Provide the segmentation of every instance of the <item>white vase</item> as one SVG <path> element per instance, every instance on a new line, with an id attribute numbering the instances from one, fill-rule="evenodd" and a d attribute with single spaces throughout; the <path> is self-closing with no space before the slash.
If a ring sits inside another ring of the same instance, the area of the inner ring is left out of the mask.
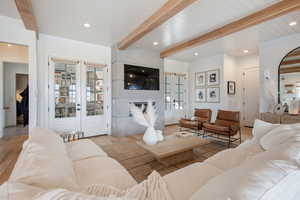
<path id="1" fill-rule="evenodd" d="M 158 141 L 163 141 L 164 139 L 163 132 L 160 130 L 156 130 L 157 134 L 157 137 Z"/>
<path id="2" fill-rule="evenodd" d="M 155 145 L 158 141 L 157 133 L 154 128 L 155 127 L 148 127 L 143 137 L 144 142 L 148 145 Z"/>

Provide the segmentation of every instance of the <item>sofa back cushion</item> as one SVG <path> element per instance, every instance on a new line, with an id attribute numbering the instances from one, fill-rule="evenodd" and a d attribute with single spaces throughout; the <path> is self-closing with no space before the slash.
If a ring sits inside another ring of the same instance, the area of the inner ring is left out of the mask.
<path id="1" fill-rule="evenodd" d="M 23 148 L 10 178 L 10 181 L 18 182 L 39 187 L 46 189 L 61 188 L 72 190 L 77 190 L 78 188 L 72 162 L 68 155 L 64 144 L 62 140 L 56 133 L 49 130 L 39 128 L 34 130 L 29 134 L 29 138 L 23 146 Z"/>
<path id="2" fill-rule="evenodd" d="M 239 199 L 246 200 L 256 200 L 267 199 L 263 197 L 266 196 L 270 190 L 279 187 L 275 187 L 284 180 L 288 184 L 296 184 L 296 180 L 292 179 L 293 176 L 300 173 L 299 168 L 290 161 L 282 160 L 267 160 L 256 159 L 244 162 L 243 164 L 237 167 L 225 172 L 219 176 L 212 179 L 205 185 L 201 188 L 192 196 L 191 200 L 209 199 L 214 200 L 219 200 L 230 199 L 235 200 Z M 296 192 L 294 188 L 294 190 L 288 192 Z M 281 193 L 281 197 L 285 196 Z M 285 198 L 284 198 L 286 200 L 290 200 Z"/>
<path id="3" fill-rule="evenodd" d="M 266 134 L 262 137 L 261 136 L 260 142 L 261 146 L 266 150 L 268 150 L 281 144 L 288 143 L 286 142 L 300 141 L 300 131 L 299 127 L 292 125 L 281 125 L 273 129 Z"/>
<path id="4" fill-rule="evenodd" d="M 256 121 L 255 119 L 254 126 L 252 132 L 253 135 L 255 139 L 259 140 L 266 134 L 273 129 L 278 127 L 281 125 L 277 124 L 273 124 L 257 119 Z"/>

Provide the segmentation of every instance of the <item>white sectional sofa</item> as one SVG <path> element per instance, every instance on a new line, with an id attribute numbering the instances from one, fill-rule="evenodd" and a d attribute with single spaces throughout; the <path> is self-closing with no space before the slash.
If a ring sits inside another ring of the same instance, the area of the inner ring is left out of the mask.
<path id="1" fill-rule="evenodd" d="M 196 163 L 164 176 L 163 179 L 167 185 L 169 192 L 174 200 L 282 200 L 300 200 L 300 172 L 299 168 L 300 152 L 300 125 L 292 125 L 280 126 L 257 121 L 253 134 L 253 139 L 245 142 L 235 149 L 229 149 L 221 152 L 203 162 Z M 118 162 L 107 156 L 105 152 L 88 139 L 65 144 L 58 135 L 48 130 L 42 129 L 36 129 L 30 133 L 28 141 L 26 141 L 9 181 L 0 187 L 0 199 L 19 200 L 33 199 L 35 195 L 44 190 L 62 188 L 74 191 L 80 191 L 93 184 L 106 184 L 121 189 L 129 188 L 138 184 Z"/>

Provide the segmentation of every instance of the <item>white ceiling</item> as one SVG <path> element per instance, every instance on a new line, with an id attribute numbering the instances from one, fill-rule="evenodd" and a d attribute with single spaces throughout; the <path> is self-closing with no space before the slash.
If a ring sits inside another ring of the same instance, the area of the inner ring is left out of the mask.
<path id="1" fill-rule="evenodd" d="M 52 35 L 104 45 L 112 45 L 124 38 L 129 33 L 164 4 L 168 0 L 90 0 L 86 1 L 80 0 L 32 0 L 35 14 L 36 15 L 40 32 Z M 206 33 L 216 28 L 240 18 L 280 1 L 281 0 L 228 0 L 224 1 L 216 0 L 198 0 L 193 4 L 134 44 L 136 46 L 159 51 L 181 41 L 189 39 L 200 34 Z M 199 58 L 223 53 L 236 56 L 240 56 L 244 55 L 243 50 L 248 49 L 250 54 L 258 53 L 258 46 L 260 42 L 296 33 L 300 33 L 300 11 L 296 11 L 287 15 L 267 22 L 231 35 L 221 39 L 210 42 L 201 46 L 183 51 L 170 57 L 174 59 L 186 61 L 192 61 Z M 14 4 L 14 0 L 0 0 L 0 14 L 16 18 L 20 18 Z M 82 24 L 88 22 L 93 26 L 89 29 L 83 28 Z M 287 24 L 291 21 L 298 21 L 298 25 L 291 27 Z M 160 42 L 158 46 L 153 46 L 154 41 Z M 194 52 L 199 52 L 199 57 L 193 56 Z"/>

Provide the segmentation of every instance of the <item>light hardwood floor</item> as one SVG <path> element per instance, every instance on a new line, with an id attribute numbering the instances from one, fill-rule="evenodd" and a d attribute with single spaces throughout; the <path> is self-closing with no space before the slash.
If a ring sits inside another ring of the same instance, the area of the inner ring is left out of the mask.
<path id="1" fill-rule="evenodd" d="M 210 142 L 195 149 L 194 154 L 194 158 L 185 162 L 166 167 L 155 160 L 156 159 L 142 148 L 136 144 L 136 140 L 141 140 L 142 136 L 141 134 L 137 135 L 125 137 L 101 136 L 90 138 L 106 152 L 111 157 L 115 159 L 123 165 L 135 179 L 139 182 L 143 180 L 154 170 L 158 171 L 162 176 L 196 162 L 200 162 L 217 153 L 227 148 L 227 144 L 213 140 L 210 140 Z M 13 136 L 0 139 L 0 185 L 7 180 L 11 173 L 22 147 L 23 142 L 27 139 L 27 135 L 22 135 L 18 136 Z M 247 128 L 242 128 L 242 134 L 243 140 L 247 139 L 251 137 L 251 129 Z M 179 130 L 179 126 L 169 126 L 165 128 L 165 134 L 171 134 Z"/>

